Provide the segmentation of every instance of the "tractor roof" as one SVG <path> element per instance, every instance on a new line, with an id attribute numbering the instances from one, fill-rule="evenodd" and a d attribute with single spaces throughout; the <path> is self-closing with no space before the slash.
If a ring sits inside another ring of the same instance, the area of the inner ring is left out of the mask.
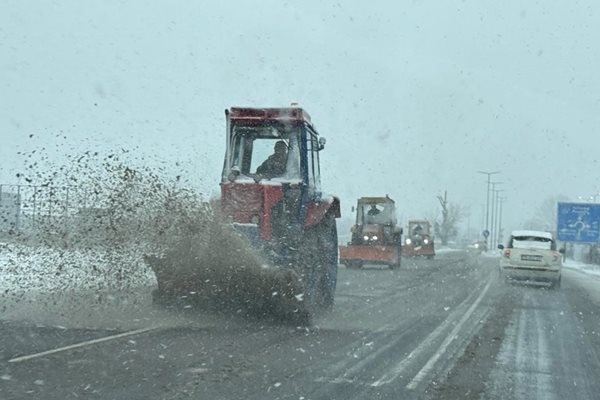
<path id="1" fill-rule="evenodd" d="M 275 121 L 297 123 L 305 122 L 311 125 L 311 119 L 309 114 L 301 108 L 296 107 L 280 108 L 250 108 L 232 107 L 229 114 L 232 121 L 237 121 L 255 123 L 265 121 Z"/>
<path id="2" fill-rule="evenodd" d="M 392 203 L 396 203 L 392 199 L 386 196 L 384 197 L 362 197 L 358 199 L 358 204 L 363 204 L 382 203 L 387 203 L 391 202 Z"/>

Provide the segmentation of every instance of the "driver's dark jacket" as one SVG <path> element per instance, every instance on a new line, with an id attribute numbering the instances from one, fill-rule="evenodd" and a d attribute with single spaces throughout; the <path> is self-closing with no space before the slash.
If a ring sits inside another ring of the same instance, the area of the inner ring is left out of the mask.
<path id="1" fill-rule="evenodd" d="M 270 156 L 257 168 L 256 173 L 259 174 L 269 176 L 279 176 L 285 174 L 286 164 L 286 159 L 285 155 L 281 156 L 281 155 L 274 154 Z"/>

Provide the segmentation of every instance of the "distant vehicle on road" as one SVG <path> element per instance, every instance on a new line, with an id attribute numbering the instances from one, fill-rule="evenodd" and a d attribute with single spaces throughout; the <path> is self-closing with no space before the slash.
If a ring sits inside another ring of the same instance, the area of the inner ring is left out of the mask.
<path id="1" fill-rule="evenodd" d="M 408 223 L 408 230 L 406 239 L 402 249 L 402 255 L 406 257 L 424 256 L 431 260 L 435 256 L 434 239 L 431 233 L 431 223 L 427 220 L 410 220 Z"/>
<path id="2" fill-rule="evenodd" d="M 467 251 L 471 253 L 477 254 L 481 254 L 483 252 L 487 251 L 487 249 L 486 242 L 482 240 L 472 242 L 466 246 Z"/>
<path id="3" fill-rule="evenodd" d="M 363 264 L 386 264 L 391 269 L 400 267 L 401 261 L 401 242 L 402 228 L 397 225 L 395 210 L 395 202 L 386 195 L 385 197 L 363 197 L 358 199 L 356 211 L 356 222 L 352 229 L 352 239 L 347 245 L 339 247 L 340 263 L 352 269 L 362 268 Z"/>
<path id="4" fill-rule="evenodd" d="M 506 247 L 500 244 L 498 248 L 504 251 L 499 264 L 499 274 L 501 279 L 505 280 L 539 282 L 545 282 L 549 283 L 551 288 L 560 288 L 561 283 L 562 258 L 561 251 L 556 250 L 556 243 L 551 233 L 542 231 L 536 231 L 521 230 L 512 232 Z"/>

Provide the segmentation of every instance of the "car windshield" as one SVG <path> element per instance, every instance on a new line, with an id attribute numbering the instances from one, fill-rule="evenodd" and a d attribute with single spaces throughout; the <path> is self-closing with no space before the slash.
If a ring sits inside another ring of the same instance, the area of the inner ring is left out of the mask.
<path id="1" fill-rule="evenodd" d="M 1 0 L 0 5 L 0 400 L 395 400 L 600 399 L 600 1 L 382 0 L 375 1 L 271 0 L 249 1 L 194 0 Z"/>

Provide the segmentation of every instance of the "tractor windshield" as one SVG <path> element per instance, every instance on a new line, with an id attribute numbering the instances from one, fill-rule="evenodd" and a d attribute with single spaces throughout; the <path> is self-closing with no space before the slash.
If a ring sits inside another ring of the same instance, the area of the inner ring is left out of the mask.
<path id="1" fill-rule="evenodd" d="M 240 174 L 239 179 L 246 177 L 256 177 L 268 179 L 278 179 L 286 181 L 301 179 L 299 149 L 299 131 L 297 127 L 279 124 L 267 124 L 269 125 L 249 126 L 242 125 L 233 127 L 232 142 L 229 170 L 236 169 Z"/>
<path id="2" fill-rule="evenodd" d="M 394 219 L 394 215 L 393 208 L 390 204 L 382 203 L 367 203 L 365 204 L 359 204 L 358 209 L 358 223 L 367 224 L 382 224 L 386 225 L 392 223 Z"/>
<path id="3" fill-rule="evenodd" d="M 424 221 L 412 221 L 410 222 L 409 223 L 409 232 L 411 236 L 424 235 L 429 235 L 430 233 L 430 224 Z"/>

